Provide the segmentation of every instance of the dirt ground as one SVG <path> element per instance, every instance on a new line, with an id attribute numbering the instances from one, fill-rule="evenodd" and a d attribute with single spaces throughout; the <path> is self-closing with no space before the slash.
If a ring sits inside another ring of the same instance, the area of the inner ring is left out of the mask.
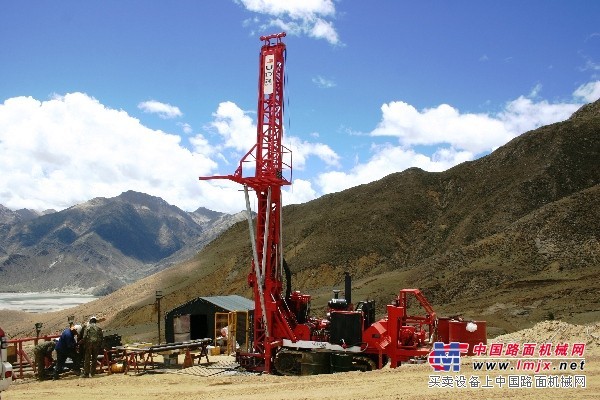
<path id="1" fill-rule="evenodd" d="M 214 400 L 235 399 L 258 399 L 262 400 L 289 399 L 293 400 L 310 399 L 447 399 L 451 398 L 492 399 L 520 398 L 527 399 L 600 399 L 600 351 L 586 354 L 585 371 L 576 373 L 586 375 L 586 388 L 567 389 L 563 388 L 490 388 L 430 388 L 430 376 L 437 375 L 428 364 L 405 364 L 395 369 L 386 368 L 370 372 L 350 372 L 322 375 L 292 377 L 268 375 L 226 375 L 221 373 L 211 376 L 199 376 L 182 369 L 167 373 L 123 374 L 100 374 L 90 379 L 82 379 L 73 375 L 64 376 L 60 380 L 39 382 L 32 379 L 17 380 L 1 397 L 5 400 L 29 400 L 33 399 L 58 400 L 73 398 L 92 400 L 105 400 L 123 398 L 130 400 L 163 399 L 189 400 L 198 399 Z M 446 375 L 479 375 L 482 380 L 486 375 L 493 379 L 503 374 L 495 372 L 482 373 L 473 371 L 471 357 L 463 357 L 459 373 L 442 373 Z M 227 356 L 210 356 L 211 363 L 226 359 L 234 360 Z M 201 368 L 211 367 L 204 362 Z M 187 370 L 200 368 L 195 366 Z"/>
<path id="2" fill-rule="evenodd" d="M 232 365 L 234 358 L 226 355 L 210 356 L 210 363 L 204 358 L 189 369 L 178 367 L 167 370 L 153 370 L 144 373 L 131 370 L 126 373 L 99 374 L 89 380 L 66 374 L 59 380 L 39 382 L 31 378 L 15 380 L 9 390 L 1 394 L 3 400 L 29 400 L 33 399 L 58 400 L 73 398 L 89 400 L 110 400 L 120 398 L 131 400 L 162 399 L 175 400 L 193 400 L 258 399 L 262 400 L 289 399 L 293 400 L 312 399 L 326 400 L 341 399 L 349 400 L 360 399 L 451 399 L 458 398 L 481 399 L 504 399 L 508 398 L 531 399 L 600 399 L 600 323 L 588 325 L 573 325 L 558 321 L 546 321 L 538 324 L 533 328 L 498 337 L 487 343 L 586 343 L 584 369 L 571 371 L 552 370 L 536 374 L 529 371 L 476 371 L 474 367 L 477 357 L 461 357 L 460 372 L 435 372 L 427 362 L 420 364 L 404 364 L 394 370 L 386 366 L 381 370 L 366 372 L 350 372 L 296 377 L 252 374 L 234 374 L 226 367 Z M 530 387 L 508 387 L 508 384 L 499 385 L 497 379 L 507 378 L 511 375 L 526 376 L 585 376 L 585 387 L 566 388 Z M 474 387 L 470 384 L 465 387 L 431 387 L 436 379 L 450 379 L 455 381 L 463 375 L 468 381 L 476 375 L 483 384 L 487 379 L 493 388 Z M 178 366 L 183 365 L 183 356 L 179 357 Z"/>

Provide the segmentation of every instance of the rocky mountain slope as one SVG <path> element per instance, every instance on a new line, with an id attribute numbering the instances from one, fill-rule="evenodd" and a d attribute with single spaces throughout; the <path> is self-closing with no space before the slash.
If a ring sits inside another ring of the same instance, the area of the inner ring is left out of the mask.
<path id="1" fill-rule="evenodd" d="M 437 173 L 411 169 L 303 204 L 283 207 L 285 257 L 292 271 L 293 289 L 313 295 L 312 310 L 317 315 L 322 312 L 333 288 L 343 288 L 343 271 L 349 271 L 354 279 L 353 300 L 375 299 L 379 316 L 400 288 L 415 287 L 422 289 L 439 315 L 462 315 L 468 318 L 487 320 L 490 336 L 529 327 L 539 321 L 556 318 L 579 324 L 600 320 L 600 303 L 597 274 L 600 264 L 600 100 L 581 109 L 568 120 L 525 133 L 483 158 Z M 194 258 L 136 282 L 100 299 L 77 308 L 44 316 L 49 326 L 61 326 L 67 313 L 106 315 L 105 325 L 127 337 L 152 338 L 156 323 L 156 312 L 153 307 L 155 289 L 163 290 L 162 308 L 168 310 L 198 296 L 237 294 L 251 297 L 245 280 L 250 269 L 251 250 L 246 222 L 242 221 L 211 242 Z M 17 326 L 31 330 L 30 321 Z"/>
<path id="2" fill-rule="evenodd" d="M 27 210 L 12 211 L 4 207 L 0 208 L 0 291 L 45 291 L 49 290 L 86 291 L 98 294 L 107 294 L 124 285 L 161 270 L 174 263 L 191 257 L 207 243 L 242 217 L 201 209 L 187 213 L 159 198 L 136 192 L 128 191 L 115 198 L 97 198 L 59 212 L 40 214 Z"/>

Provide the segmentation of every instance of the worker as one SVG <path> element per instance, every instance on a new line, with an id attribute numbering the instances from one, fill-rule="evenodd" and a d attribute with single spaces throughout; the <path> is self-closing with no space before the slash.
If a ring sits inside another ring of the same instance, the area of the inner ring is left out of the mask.
<path id="1" fill-rule="evenodd" d="M 45 341 L 40 343 L 35 346 L 33 351 L 37 370 L 37 379 L 40 381 L 46 380 L 46 362 L 48 359 L 52 363 L 52 353 L 55 348 L 55 341 L 51 340 L 52 341 Z"/>
<path id="2" fill-rule="evenodd" d="M 59 375 L 64 368 L 65 364 L 67 358 L 71 358 L 76 369 L 76 373 L 80 373 L 77 369 L 78 363 L 78 358 L 76 350 L 76 342 L 75 338 L 81 330 L 81 325 L 71 325 L 62 332 L 56 344 L 55 348 L 57 355 L 57 359 L 53 376 L 53 380 L 59 379 Z"/>
<path id="3" fill-rule="evenodd" d="M 75 343 L 74 357 L 71 357 L 73 364 L 72 370 L 77 374 L 79 374 L 81 370 L 83 362 L 83 358 L 82 354 L 78 350 L 77 344 L 79 339 L 83 337 L 83 326 L 80 324 L 75 324 L 75 333 L 76 337 L 75 339 Z"/>
<path id="4" fill-rule="evenodd" d="M 102 346 L 103 336 L 103 329 L 97 325 L 97 317 L 92 316 L 87 325 L 83 337 L 83 343 L 85 351 L 84 365 L 80 377 L 89 378 L 95 376 L 97 359 Z"/>
<path id="5" fill-rule="evenodd" d="M 83 324 L 82 327 L 80 334 L 77 337 L 77 351 L 79 360 L 79 364 L 80 372 L 83 373 L 84 364 L 85 358 L 85 344 L 83 339 L 87 328 L 89 325 L 89 321 Z"/>
<path id="6" fill-rule="evenodd" d="M 228 326 L 226 326 L 220 329 L 220 336 L 215 339 L 215 346 L 220 347 L 220 352 L 226 351 L 227 342 L 228 336 Z"/>

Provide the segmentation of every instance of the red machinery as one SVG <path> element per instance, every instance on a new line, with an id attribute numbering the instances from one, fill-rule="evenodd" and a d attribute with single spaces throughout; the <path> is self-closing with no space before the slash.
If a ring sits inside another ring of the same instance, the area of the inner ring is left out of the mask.
<path id="1" fill-rule="evenodd" d="M 402 289 L 393 303 L 387 306 L 388 317 L 376 322 L 374 301 L 359 302 L 355 308 L 351 301 L 350 277 L 346 273 L 345 298 L 341 299 L 336 295 L 330 302 L 327 318 L 313 318 L 309 314 L 311 296 L 291 291 L 291 274 L 284 260 L 282 245 L 281 186 L 291 184 L 291 152 L 282 145 L 283 130 L 285 45 L 282 40 L 286 33 L 260 37 L 263 42 L 260 54 L 257 141 L 253 148 L 245 154 L 233 175 L 203 177 L 199 179 L 229 179 L 244 186 L 253 255 L 252 268 L 247 280 L 252 289 L 255 302 L 252 352 L 238 352 L 237 360 L 245 369 L 269 373 L 274 372 L 291 375 L 329 372 L 333 370 L 369 370 L 383 367 L 389 358 L 392 367 L 412 358 L 425 356 L 429 353 L 436 334 L 436 314 L 418 289 Z M 406 315 L 409 295 L 415 297 L 425 311 L 425 316 Z M 248 188 L 253 189 L 257 196 L 258 205 L 255 227 L 250 208 Z M 243 168 L 246 163 L 254 163 L 254 176 L 243 176 Z M 283 292 L 284 274 L 287 282 L 285 296 Z"/>
<path id="2" fill-rule="evenodd" d="M 291 184 L 291 152 L 282 145 L 284 100 L 283 102 L 285 56 L 286 47 L 282 40 L 286 33 L 260 37 L 264 42 L 260 54 L 257 143 L 242 159 L 239 166 L 233 175 L 208 177 L 203 179 L 219 178 L 232 180 L 244 186 L 248 211 L 249 207 L 248 186 L 257 194 L 258 204 L 255 233 L 251 216 L 248 212 L 248 220 L 250 224 L 253 253 L 253 268 L 248 278 L 249 285 L 253 288 L 255 304 L 253 339 L 255 353 L 248 356 L 255 368 L 270 371 L 272 357 L 280 346 L 282 338 L 295 338 L 293 331 L 295 320 L 282 296 L 283 253 L 281 243 L 281 186 Z M 255 159 L 255 175 L 251 177 L 243 177 L 243 165 Z M 289 180 L 284 175 L 284 167 L 289 171 Z M 284 155 L 289 155 L 289 163 L 284 163 Z"/>

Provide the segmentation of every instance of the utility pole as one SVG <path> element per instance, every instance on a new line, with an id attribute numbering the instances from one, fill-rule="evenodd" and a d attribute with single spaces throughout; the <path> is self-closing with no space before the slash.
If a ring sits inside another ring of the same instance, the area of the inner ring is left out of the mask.
<path id="1" fill-rule="evenodd" d="M 160 305 L 160 301 L 163 297 L 162 290 L 157 290 L 155 295 L 156 301 L 157 312 L 158 316 L 157 320 L 158 330 L 158 344 L 162 343 L 161 342 L 161 316 Z"/>

